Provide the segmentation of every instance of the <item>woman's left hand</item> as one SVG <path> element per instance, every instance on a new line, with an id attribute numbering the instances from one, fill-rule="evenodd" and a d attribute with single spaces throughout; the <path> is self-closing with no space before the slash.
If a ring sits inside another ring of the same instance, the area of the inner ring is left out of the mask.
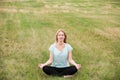
<path id="1" fill-rule="evenodd" d="M 77 64 L 75 65 L 78 70 L 81 68 L 81 64 Z"/>

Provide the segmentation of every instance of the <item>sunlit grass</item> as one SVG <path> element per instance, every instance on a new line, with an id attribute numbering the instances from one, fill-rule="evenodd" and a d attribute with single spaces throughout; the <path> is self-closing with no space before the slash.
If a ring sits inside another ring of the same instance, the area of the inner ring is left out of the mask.
<path id="1" fill-rule="evenodd" d="M 95 0 L 62 0 L 58 1 L 54 0 L 19 0 L 21 1 L 15 0 L 2 0 L 0 3 L 0 69 L 0 80 L 66 80 L 65 78 L 61 78 L 53 76 L 47 76 L 38 68 L 38 64 L 44 62 L 48 59 L 49 55 L 48 49 L 50 44 L 54 43 L 55 39 L 55 34 L 58 29 L 64 29 L 68 35 L 68 43 L 72 44 L 73 50 L 73 59 L 78 63 L 82 64 L 82 69 L 72 78 L 67 80 L 119 80 L 120 78 L 120 53 L 119 55 L 120 49 L 120 23 L 119 12 L 120 14 L 119 5 L 120 4 L 119 0 L 111 0 L 107 1 L 103 0 L 99 1 Z"/>

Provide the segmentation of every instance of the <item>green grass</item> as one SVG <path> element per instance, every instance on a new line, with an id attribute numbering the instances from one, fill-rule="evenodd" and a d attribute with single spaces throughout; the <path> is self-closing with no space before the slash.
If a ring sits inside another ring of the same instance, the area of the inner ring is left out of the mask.
<path id="1" fill-rule="evenodd" d="M 2 0 L 0 3 L 0 80 L 120 80 L 120 9 L 120 1 L 118 0 L 62 0 L 19 0 L 21 1 L 15 0 Z M 82 64 L 82 69 L 72 78 L 68 78 L 68 79 L 60 77 L 50 76 L 46 76 L 38 67 L 38 63 L 44 63 L 49 57 L 49 53 L 48 49 L 51 44 L 55 41 L 55 34 L 58 29 L 64 29 L 68 36 L 68 43 L 70 43 L 74 49 L 73 50 L 73 59 L 78 63 Z"/>

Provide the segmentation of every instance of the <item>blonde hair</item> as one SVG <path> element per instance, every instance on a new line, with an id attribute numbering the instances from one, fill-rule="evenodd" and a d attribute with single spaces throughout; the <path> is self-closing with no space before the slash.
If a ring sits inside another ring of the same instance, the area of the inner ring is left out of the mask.
<path id="1" fill-rule="evenodd" d="M 67 36 L 64 30 L 60 29 L 56 32 L 56 42 L 58 42 L 58 38 L 57 37 L 59 32 L 63 32 L 65 37 L 64 39 L 64 43 L 67 43 L 66 39 L 67 41 Z"/>

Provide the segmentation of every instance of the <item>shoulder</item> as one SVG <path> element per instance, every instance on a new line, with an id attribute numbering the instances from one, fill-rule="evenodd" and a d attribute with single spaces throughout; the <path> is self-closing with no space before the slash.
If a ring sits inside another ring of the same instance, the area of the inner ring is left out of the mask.
<path id="1" fill-rule="evenodd" d="M 49 50 L 52 51 L 53 51 L 55 47 L 55 43 L 54 43 L 50 45 Z"/>
<path id="2" fill-rule="evenodd" d="M 72 46 L 68 43 L 66 43 L 67 48 L 68 47 L 70 47 Z"/>
<path id="3" fill-rule="evenodd" d="M 66 43 L 66 46 L 69 52 L 70 51 L 73 49 L 70 44 Z"/>

